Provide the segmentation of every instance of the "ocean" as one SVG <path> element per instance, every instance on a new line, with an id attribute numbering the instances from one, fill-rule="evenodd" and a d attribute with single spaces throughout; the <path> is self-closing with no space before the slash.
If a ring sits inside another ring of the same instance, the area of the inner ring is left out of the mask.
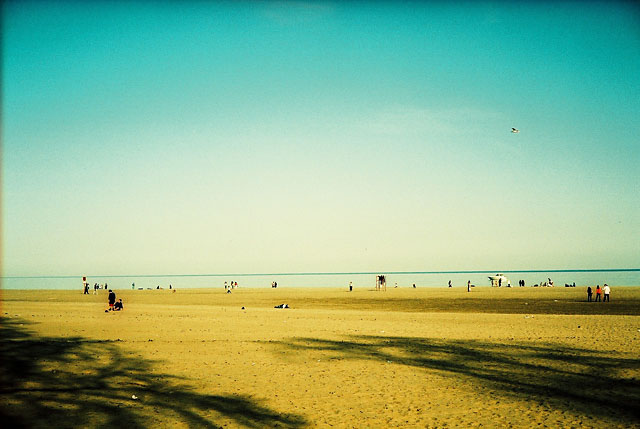
<path id="1" fill-rule="evenodd" d="M 158 287 L 168 289 L 170 285 L 174 288 L 224 288 L 224 282 L 237 282 L 239 287 L 256 288 L 270 288 L 274 280 L 281 287 L 348 287 L 350 281 L 355 288 L 375 288 L 376 274 L 386 274 L 387 288 L 400 287 L 410 287 L 414 284 L 418 287 L 446 287 L 450 279 L 454 287 L 466 287 L 468 281 L 477 286 L 490 286 L 489 276 L 498 273 L 491 271 L 442 271 L 440 272 L 316 273 L 230 274 L 176 275 L 87 276 L 87 280 L 92 288 L 95 283 L 106 284 L 113 289 L 128 289 L 135 288 L 154 289 Z M 539 284 L 551 278 L 556 288 L 575 283 L 577 287 L 607 283 L 611 286 L 640 286 L 640 269 L 602 269 L 598 270 L 548 270 L 502 271 L 509 279 L 512 286 L 517 287 L 519 280 L 524 279 L 527 287 Z M 82 275 L 77 276 L 25 277 L 0 277 L 0 289 L 54 289 L 59 290 L 82 289 Z"/>

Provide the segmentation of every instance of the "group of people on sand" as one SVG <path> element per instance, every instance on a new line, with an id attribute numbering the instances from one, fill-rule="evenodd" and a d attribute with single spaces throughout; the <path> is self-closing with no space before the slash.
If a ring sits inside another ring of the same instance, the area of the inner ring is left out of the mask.
<path id="1" fill-rule="evenodd" d="M 122 299 L 118 299 L 120 300 L 116 302 L 116 293 L 111 290 L 109 290 L 108 296 L 108 300 L 109 308 L 104 312 L 115 311 L 122 311 L 123 309 L 123 304 Z"/>
<path id="2" fill-rule="evenodd" d="M 238 283 L 234 281 L 231 281 L 229 284 L 226 280 L 224 283 L 224 288 L 226 292 L 227 293 L 231 293 L 231 290 L 236 288 L 238 287 Z"/>
<path id="3" fill-rule="evenodd" d="M 597 302 L 599 301 L 604 302 L 610 302 L 610 288 L 607 283 L 603 285 L 605 286 L 601 288 L 600 285 L 597 285 L 595 291 L 595 300 L 593 300 L 593 291 L 590 285 L 587 289 L 587 301 L 590 302 L 594 301 Z"/>
<path id="4" fill-rule="evenodd" d="M 95 283 L 93 287 L 93 294 L 97 296 L 97 291 L 100 289 L 108 289 L 108 285 L 106 282 L 104 285 L 97 283 Z M 89 294 L 89 284 L 88 282 L 84 282 L 83 294 Z"/>

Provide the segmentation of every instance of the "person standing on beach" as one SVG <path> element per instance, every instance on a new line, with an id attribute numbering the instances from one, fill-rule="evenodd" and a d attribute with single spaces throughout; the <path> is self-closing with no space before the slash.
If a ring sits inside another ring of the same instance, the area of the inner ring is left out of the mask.
<path id="1" fill-rule="evenodd" d="M 602 291 L 599 284 L 598 286 L 597 284 L 596 291 L 596 295 L 595 302 L 601 301 L 601 297 Z"/>
<path id="2" fill-rule="evenodd" d="M 113 311 L 114 310 L 114 306 L 116 299 L 116 294 L 111 290 L 109 290 L 108 299 L 109 307 L 109 311 Z"/>
<path id="3" fill-rule="evenodd" d="M 590 286 L 587 288 L 588 302 L 592 302 L 592 290 Z"/>
<path id="4" fill-rule="evenodd" d="M 610 287 L 607 285 L 609 284 L 604 284 L 603 293 L 604 293 L 604 297 L 603 302 L 610 302 Z"/>
<path id="5" fill-rule="evenodd" d="M 470 288 L 471 284 L 470 285 L 470 280 L 468 280 L 467 287 L 467 291 L 470 292 Z"/>
<path id="6" fill-rule="evenodd" d="M 353 286 L 351 280 L 349 283 L 349 291 L 351 292 L 353 290 Z"/>
<path id="7" fill-rule="evenodd" d="M 450 279 L 448 282 L 448 287 L 451 288 L 452 288 L 452 282 Z"/>

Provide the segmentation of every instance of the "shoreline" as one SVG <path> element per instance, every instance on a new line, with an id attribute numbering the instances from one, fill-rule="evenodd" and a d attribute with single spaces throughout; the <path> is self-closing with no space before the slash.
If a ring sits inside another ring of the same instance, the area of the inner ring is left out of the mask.
<path id="1" fill-rule="evenodd" d="M 324 309 L 424 313 L 532 314 L 603 315 L 640 315 L 640 287 L 612 287 L 611 302 L 587 302 L 586 288 L 543 287 L 501 288 L 487 286 L 473 288 L 471 292 L 466 292 L 466 288 L 389 288 L 385 291 L 377 291 L 372 288 L 358 288 L 350 292 L 345 288 L 238 288 L 227 294 L 222 288 L 198 288 L 135 290 L 127 289 L 113 289 L 118 298 L 122 298 L 127 309 L 130 305 L 151 305 L 155 304 L 189 306 L 197 305 L 227 308 L 270 308 L 283 303 L 289 304 L 292 309 L 320 310 Z M 99 306 L 106 305 L 107 291 L 99 289 L 96 295 L 92 291 L 87 295 L 78 290 L 44 290 L 0 290 L 0 302 L 40 302 L 76 304 L 89 303 Z"/>

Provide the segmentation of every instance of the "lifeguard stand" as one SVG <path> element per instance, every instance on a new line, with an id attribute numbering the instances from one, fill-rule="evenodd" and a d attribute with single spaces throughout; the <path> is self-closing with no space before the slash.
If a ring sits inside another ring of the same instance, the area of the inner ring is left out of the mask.
<path id="1" fill-rule="evenodd" d="M 380 275 L 376 276 L 376 290 L 379 291 L 383 290 L 386 291 L 386 279 L 385 275 Z"/>

